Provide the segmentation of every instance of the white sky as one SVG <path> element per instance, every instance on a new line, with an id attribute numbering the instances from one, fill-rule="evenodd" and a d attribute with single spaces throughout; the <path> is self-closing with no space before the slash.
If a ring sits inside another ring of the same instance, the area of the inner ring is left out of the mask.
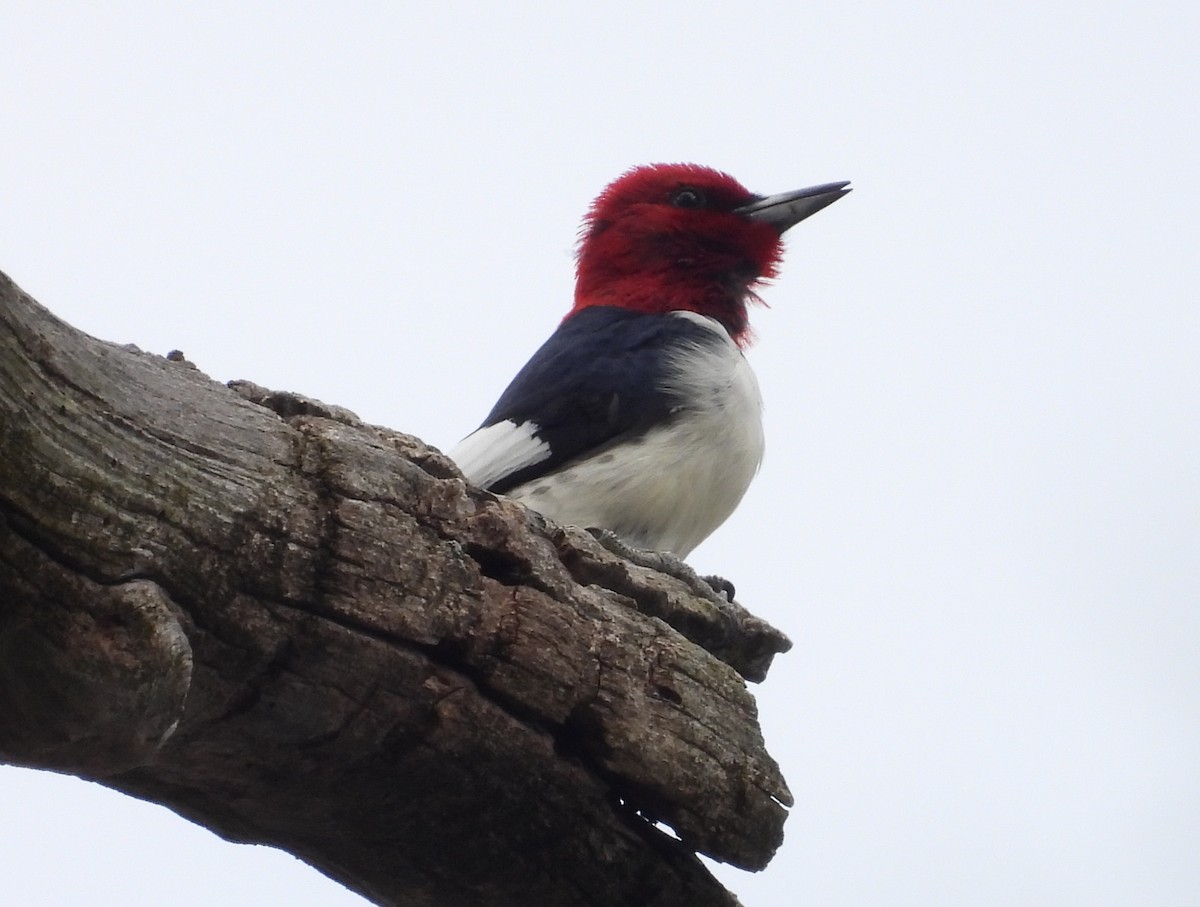
<path id="1" fill-rule="evenodd" d="M 798 800 L 777 860 L 761 875 L 718 870 L 749 907 L 777 905 L 1193 905 L 1200 901 L 1200 181 L 1197 177 L 1200 7 L 1186 3 L 867 3 L 483 4 L 9 3 L 0 9 L 0 268 L 60 316 L 95 335 L 162 353 L 178 347 L 210 374 L 308 393 L 446 448 L 472 428 L 570 303 L 574 231 L 589 201 L 610 179 L 637 162 L 690 160 L 724 168 L 761 193 L 850 178 L 856 192 L 793 231 L 782 277 L 752 317 L 760 339 L 750 354 L 766 398 L 767 463 L 738 513 L 690 559 L 699 570 L 730 576 L 746 606 L 790 632 L 797 645 L 757 690 L 765 734 Z M 71 779 L 0 768 L 0 899 L 11 905 L 361 905 L 362 901 L 288 856 L 229 844 L 167 812 Z"/>

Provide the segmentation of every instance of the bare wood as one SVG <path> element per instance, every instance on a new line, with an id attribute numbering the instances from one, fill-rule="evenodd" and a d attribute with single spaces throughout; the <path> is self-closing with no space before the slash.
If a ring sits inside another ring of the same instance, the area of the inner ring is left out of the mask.
<path id="1" fill-rule="evenodd" d="M 0 761 L 73 773 L 167 806 L 232 840 L 278 845 L 379 904 L 730 905 L 737 901 L 707 873 L 694 851 L 755 870 L 766 865 L 780 842 L 790 793 L 763 744 L 745 677 L 760 679 L 787 639 L 690 576 L 672 577 L 613 555 L 580 530 L 555 528 L 519 506 L 466 485 L 448 460 L 413 437 L 363 424 L 347 411 L 240 382 L 225 388 L 174 355 L 166 359 L 93 339 L 54 318 L 0 274 Z M 650 822 L 669 823 L 678 841 Z"/>

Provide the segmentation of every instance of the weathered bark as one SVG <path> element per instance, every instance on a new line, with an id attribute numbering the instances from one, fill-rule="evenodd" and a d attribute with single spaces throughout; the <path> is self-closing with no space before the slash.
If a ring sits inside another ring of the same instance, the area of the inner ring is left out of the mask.
<path id="1" fill-rule="evenodd" d="M 73 773 L 166 806 L 232 840 L 280 846 L 379 904 L 727 905 L 737 903 L 703 868 L 694 851 L 753 870 L 765 866 L 780 842 L 789 792 L 763 744 L 744 677 L 760 679 L 787 639 L 691 577 L 672 577 L 613 555 L 580 530 L 554 527 L 517 505 L 466 485 L 448 459 L 409 436 L 363 424 L 347 411 L 244 383 L 220 386 L 186 363 L 95 340 L 56 320 L 0 274 L 0 761 Z M 678 841 L 652 822 L 670 824 Z"/>

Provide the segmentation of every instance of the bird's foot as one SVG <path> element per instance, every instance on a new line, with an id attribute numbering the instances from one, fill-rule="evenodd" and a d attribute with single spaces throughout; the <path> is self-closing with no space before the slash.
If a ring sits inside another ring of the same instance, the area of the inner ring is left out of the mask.
<path id="1" fill-rule="evenodd" d="M 718 575 L 703 575 L 700 577 L 714 589 L 719 595 L 723 595 L 730 602 L 735 601 L 736 590 L 734 584 L 727 579 Z"/>
<path id="2" fill-rule="evenodd" d="M 586 530 L 607 550 L 640 566 L 675 577 L 690 586 L 707 586 L 724 602 L 734 602 L 735 588 L 731 582 L 719 576 L 700 576 L 681 559 L 672 553 L 639 549 L 628 544 L 608 529 L 590 527 Z"/>

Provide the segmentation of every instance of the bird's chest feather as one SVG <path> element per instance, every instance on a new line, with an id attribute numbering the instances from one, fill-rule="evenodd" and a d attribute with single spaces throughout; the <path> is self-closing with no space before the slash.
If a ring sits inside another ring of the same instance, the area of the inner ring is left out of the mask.
<path id="1" fill-rule="evenodd" d="M 660 390 L 672 400 L 670 417 L 663 423 L 574 461 L 551 475 L 508 493 L 560 522 L 608 527 L 633 545 L 686 555 L 734 511 L 758 468 L 764 451 L 760 395 L 756 379 L 746 360 L 720 327 L 705 317 L 679 313 L 713 330 L 712 336 L 688 340 L 667 352 Z"/>

